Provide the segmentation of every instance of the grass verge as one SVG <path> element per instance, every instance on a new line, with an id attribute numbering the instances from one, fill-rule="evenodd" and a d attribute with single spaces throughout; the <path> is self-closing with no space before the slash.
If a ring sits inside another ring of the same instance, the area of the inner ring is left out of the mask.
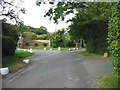
<path id="1" fill-rule="evenodd" d="M 110 73 L 102 77 L 102 78 L 98 80 L 97 85 L 98 88 L 118 88 L 118 74 L 113 72 L 111 73 Z"/>
<path id="2" fill-rule="evenodd" d="M 79 53 L 81 54 L 79 55 L 84 56 L 103 56 L 99 54 L 95 54 L 85 51 L 84 51 Z"/>
<path id="3" fill-rule="evenodd" d="M 14 72 L 18 71 L 18 70 L 23 68 L 24 67 L 28 65 L 28 64 L 26 64 L 22 62 L 23 58 L 33 55 L 33 53 L 30 53 L 26 51 L 20 50 L 16 50 L 14 55 L 10 56 L 3 57 L 2 60 L 2 67 L 9 67 L 10 71 L 10 72 Z M 29 64 L 31 64 L 32 63 L 31 59 Z"/>
<path id="4" fill-rule="evenodd" d="M 31 48 L 38 50 L 44 50 L 45 47 L 38 46 L 34 46 Z M 46 49 L 49 50 L 52 48 L 52 51 L 53 50 L 58 50 L 58 48 L 53 48 L 52 47 L 50 48 L 47 47 Z M 69 49 L 69 47 L 63 48 L 65 47 L 61 47 L 61 50 L 69 50 Z M 70 48 L 72 51 L 73 49 L 74 48 Z M 27 48 L 27 47 L 26 46 L 26 48 Z"/>

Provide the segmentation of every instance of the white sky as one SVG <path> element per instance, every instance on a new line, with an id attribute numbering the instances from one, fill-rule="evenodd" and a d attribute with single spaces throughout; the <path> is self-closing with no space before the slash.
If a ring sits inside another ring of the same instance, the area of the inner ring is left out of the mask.
<path id="1" fill-rule="evenodd" d="M 65 21 L 63 22 L 64 21 L 60 21 L 58 25 L 56 26 L 57 25 L 52 22 L 54 21 L 50 21 L 48 17 L 44 17 L 45 11 L 47 11 L 50 7 L 50 5 L 49 4 L 45 5 L 37 6 L 36 4 L 36 0 L 22 0 L 24 3 L 24 7 L 25 7 L 27 11 L 26 10 L 26 14 L 21 14 L 20 16 L 21 20 L 23 20 L 25 25 L 29 25 L 33 27 L 38 28 L 41 26 L 45 26 L 49 32 L 54 32 L 56 27 L 57 31 L 58 29 L 63 28 L 67 28 L 70 23 L 65 23 Z M 70 18 L 74 15 L 69 15 L 69 16 L 64 19 L 66 19 Z"/>

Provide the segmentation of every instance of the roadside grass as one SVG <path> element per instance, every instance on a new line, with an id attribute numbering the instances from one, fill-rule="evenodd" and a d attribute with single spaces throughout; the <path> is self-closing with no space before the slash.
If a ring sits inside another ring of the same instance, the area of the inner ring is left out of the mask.
<path id="1" fill-rule="evenodd" d="M 34 46 L 31 48 L 38 50 L 44 50 L 45 47 L 38 46 Z M 52 47 L 50 48 L 47 47 L 46 50 L 50 50 L 52 48 L 52 51 L 53 50 L 58 50 L 58 48 L 53 48 Z M 61 50 L 69 50 L 69 47 L 63 48 L 65 47 L 61 47 Z M 70 47 L 71 51 L 72 50 L 74 49 Z"/>
<path id="2" fill-rule="evenodd" d="M 44 50 L 44 47 L 38 46 L 33 46 L 32 49 L 40 50 Z"/>
<path id="3" fill-rule="evenodd" d="M 98 88 L 118 88 L 118 74 L 114 72 L 110 73 L 102 77 L 102 78 L 98 80 L 97 85 Z"/>
<path id="4" fill-rule="evenodd" d="M 25 58 L 25 57 L 33 55 L 33 53 L 30 53 L 26 51 L 20 50 L 16 50 L 15 53 L 16 56 L 20 58 Z"/>
<path id="5" fill-rule="evenodd" d="M 44 43 L 48 43 L 50 41 L 48 40 L 33 40 L 35 41 Z"/>
<path id="6" fill-rule="evenodd" d="M 79 55 L 82 56 L 98 56 L 98 57 L 103 55 L 99 54 L 95 54 L 85 51 L 82 52 L 81 51 Z"/>
<path id="7" fill-rule="evenodd" d="M 11 72 L 15 72 L 20 69 L 28 65 L 28 64 L 26 64 L 22 62 L 23 58 L 33 55 L 33 53 L 30 53 L 26 51 L 20 50 L 16 50 L 14 55 L 10 56 L 3 57 L 2 60 L 2 67 L 9 67 L 10 71 Z M 29 64 L 31 64 L 32 63 L 31 59 Z"/>

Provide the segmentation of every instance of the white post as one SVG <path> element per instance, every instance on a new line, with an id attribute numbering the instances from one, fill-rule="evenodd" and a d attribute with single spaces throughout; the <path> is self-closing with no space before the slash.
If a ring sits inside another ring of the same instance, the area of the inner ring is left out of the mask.
<path id="1" fill-rule="evenodd" d="M 2 69 L 1 67 L 0 72 L 2 75 L 7 75 L 9 72 L 9 68 L 7 67 L 3 68 Z"/>
<path id="2" fill-rule="evenodd" d="M 58 46 L 58 50 L 61 50 L 60 46 L 59 48 Z"/>
<path id="3" fill-rule="evenodd" d="M 31 53 L 33 53 L 33 51 L 31 47 L 29 51 Z"/>
<path id="4" fill-rule="evenodd" d="M 27 59 L 23 60 L 24 63 L 28 64 L 29 63 L 29 59 Z"/>
<path id="5" fill-rule="evenodd" d="M 43 49 L 46 50 L 46 48 Z"/>

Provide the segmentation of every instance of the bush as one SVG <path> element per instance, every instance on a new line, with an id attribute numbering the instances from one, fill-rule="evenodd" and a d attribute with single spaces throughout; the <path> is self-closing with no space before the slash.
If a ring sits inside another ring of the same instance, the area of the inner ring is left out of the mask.
<path id="1" fill-rule="evenodd" d="M 25 38 L 32 40 L 36 40 L 37 39 L 37 35 L 35 33 L 31 32 L 24 32 L 23 35 Z"/>
<path id="2" fill-rule="evenodd" d="M 16 49 L 16 44 L 13 38 L 9 36 L 2 36 L 2 56 L 4 56 L 13 55 Z"/>
<path id="3" fill-rule="evenodd" d="M 17 25 L 14 25 L 2 22 L 2 38 L 1 36 L 2 40 L 2 53 L 3 51 L 2 56 L 14 55 L 13 54 L 15 53 L 16 45 L 17 47 L 18 35 L 18 29 Z"/>
<path id="4" fill-rule="evenodd" d="M 10 36 L 11 37 L 17 42 L 19 38 L 18 34 L 18 30 L 17 26 L 6 23 L 2 23 L 2 35 L 5 36 Z"/>

